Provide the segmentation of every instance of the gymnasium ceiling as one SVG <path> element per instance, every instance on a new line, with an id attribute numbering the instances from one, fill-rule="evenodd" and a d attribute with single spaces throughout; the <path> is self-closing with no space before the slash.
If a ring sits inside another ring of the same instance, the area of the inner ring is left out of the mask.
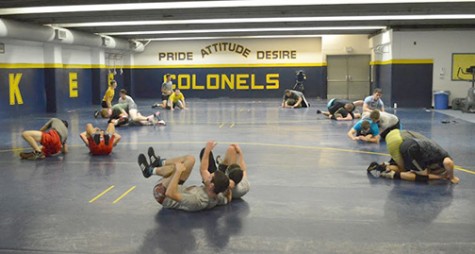
<path id="1" fill-rule="evenodd" d="M 388 28 L 396 30 L 414 30 L 475 29 L 475 1 L 421 1 L 388 0 L 384 1 L 370 0 L 355 1 L 341 0 L 283 0 L 258 0 L 248 1 L 244 0 L 224 1 L 155 1 L 123 0 L 65 0 L 61 1 L 41 0 L 0 0 L 0 18 L 10 19 L 37 24 L 58 26 L 93 33 L 103 34 L 126 39 L 132 39 L 141 41 L 167 39 L 186 39 L 270 36 L 279 37 L 317 36 L 324 34 L 362 34 L 371 35 Z M 120 23 L 130 21 L 134 24 Z M 83 8 L 80 12 L 76 7 Z"/>

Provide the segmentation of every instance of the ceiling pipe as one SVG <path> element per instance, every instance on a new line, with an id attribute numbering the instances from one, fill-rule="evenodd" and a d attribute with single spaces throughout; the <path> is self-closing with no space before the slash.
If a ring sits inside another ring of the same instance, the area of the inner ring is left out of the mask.
<path id="1" fill-rule="evenodd" d="M 20 40 L 44 42 L 59 43 L 64 44 L 85 46 L 97 48 L 103 48 L 120 50 L 138 52 L 142 52 L 144 49 L 143 43 L 136 41 L 132 44 L 127 40 L 112 37 L 86 33 L 58 27 L 44 26 L 26 23 L 0 18 L 0 38 L 18 39 Z"/>

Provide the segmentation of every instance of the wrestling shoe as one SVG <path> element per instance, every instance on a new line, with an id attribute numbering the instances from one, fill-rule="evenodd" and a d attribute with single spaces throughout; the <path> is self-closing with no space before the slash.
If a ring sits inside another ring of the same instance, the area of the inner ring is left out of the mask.
<path id="1" fill-rule="evenodd" d="M 372 162 L 371 163 L 367 169 L 368 172 L 370 172 L 374 170 L 381 172 L 385 171 L 386 169 L 386 167 L 384 163 L 382 164 L 378 164 L 378 163 L 374 161 Z"/>
<path id="2" fill-rule="evenodd" d="M 321 110 L 317 109 L 316 114 L 321 114 L 323 112 Z"/>
<path id="3" fill-rule="evenodd" d="M 153 108 L 159 107 L 160 104 L 156 103 L 151 106 Z"/>
<path id="4" fill-rule="evenodd" d="M 98 145 L 100 144 L 100 134 L 93 134 L 93 135 L 92 137 L 95 144 Z"/>
<path id="5" fill-rule="evenodd" d="M 166 126 L 166 122 L 163 120 L 159 120 L 157 123 L 157 125 Z"/>
<path id="6" fill-rule="evenodd" d="M 30 155 L 23 159 L 32 160 L 40 160 L 45 159 L 45 155 L 41 152 L 35 151 L 31 153 L 30 154 Z"/>
<path id="7" fill-rule="evenodd" d="M 111 135 L 107 134 L 104 134 L 103 136 L 105 145 L 108 146 L 109 144 L 109 140 L 110 142 Z"/>
<path id="8" fill-rule="evenodd" d="M 144 154 L 140 154 L 138 157 L 138 163 L 141 170 L 145 178 L 149 178 L 152 174 L 154 167 L 149 165 Z"/>
<path id="9" fill-rule="evenodd" d="M 150 165 L 154 167 L 159 167 L 163 166 L 163 160 L 160 158 L 161 157 L 156 155 L 154 150 L 153 147 L 149 147 L 148 150 L 148 154 L 150 162 Z"/>
<path id="10" fill-rule="evenodd" d="M 97 118 L 98 118 L 98 117 L 100 113 L 97 109 L 94 113 L 94 117 Z"/>
<path id="11" fill-rule="evenodd" d="M 19 154 L 21 159 L 26 159 L 33 156 L 34 155 L 34 151 L 30 152 L 22 152 Z"/>

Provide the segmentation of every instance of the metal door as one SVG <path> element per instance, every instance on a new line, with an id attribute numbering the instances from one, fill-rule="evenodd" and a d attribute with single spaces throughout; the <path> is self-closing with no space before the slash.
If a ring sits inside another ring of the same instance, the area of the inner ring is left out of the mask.
<path id="1" fill-rule="evenodd" d="M 362 100 L 366 96 L 370 94 L 370 55 L 331 55 L 327 57 L 327 76 L 328 78 L 327 83 L 328 87 L 327 98 L 337 98 L 355 100 Z"/>

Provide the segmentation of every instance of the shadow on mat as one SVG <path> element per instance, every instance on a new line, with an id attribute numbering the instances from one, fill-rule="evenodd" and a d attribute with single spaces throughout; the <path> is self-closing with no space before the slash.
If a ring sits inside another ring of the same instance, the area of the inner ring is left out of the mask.
<path id="1" fill-rule="evenodd" d="M 157 214 L 155 218 L 156 224 L 156 228 L 148 231 L 137 253 L 188 253 L 193 252 L 197 249 L 213 251 L 219 251 L 227 246 L 231 236 L 239 234 L 242 228 L 242 221 L 250 212 L 248 203 L 243 200 L 234 200 L 230 204 L 209 210 L 194 213 L 168 209 L 161 209 Z"/>

